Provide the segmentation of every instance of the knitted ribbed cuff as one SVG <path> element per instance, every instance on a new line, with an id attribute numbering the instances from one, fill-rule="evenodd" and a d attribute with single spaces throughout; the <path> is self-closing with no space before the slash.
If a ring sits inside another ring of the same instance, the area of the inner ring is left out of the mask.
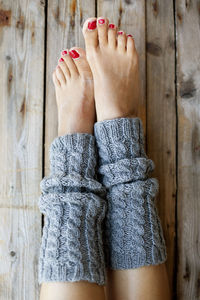
<path id="1" fill-rule="evenodd" d="M 110 163 L 114 163 L 122 159 L 129 159 L 137 157 L 146 157 L 144 149 L 144 138 L 142 122 L 138 117 L 136 118 L 119 118 L 111 120 L 107 120 L 95 123 L 94 127 L 94 131 L 98 148 L 100 159 L 100 165 Z"/>
<path id="2" fill-rule="evenodd" d="M 95 140 L 94 136 L 87 134 L 81 134 L 77 133 L 58 137 L 52 142 L 50 149 L 50 157 L 51 175 L 48 177 L 44 177 L 40 184 L 42 193 L 39 199 L 38 204 L 40 210 L 45 216 L 45 223 L 43 229 L 42 243 L 40 249 L 38 271 L 39 276 L 38 280 L 40 284 L 47 281 L 77 281 L 84 280 L 102 285 L 105 284 L 105 267 L 102 240 L 102 223 L 105 215 L 106 207 L 106 202 L 98 195 L 105 195 L 105 189 L 100 183 L 95 180 L 96 157 Z"/>
<path id="3" fill-rule="evenodd" d="M 64 175 L 76 173 L 82 176 L 82 177 L 86 177 L 93 178 L 95 174 L 95 170 L 97 154 L 95 144 L 95 138 L 93 135 L 85 133 L 73 133 L 75 134 L 70 134 L 62 136 L 55 138 L 50 147 L 49 155 L 50 157 L 50 168 L 51 174 L 55 174 Z"/>
<path id="4" fill-rule="evenodd" d="M 142 121 L 138 118 L 119 118 L 115 119 L 95 123 L 94 129 L 99 155 L 99 174 L 103 176 L 100 179 L 106 188 L 107 187 L 125 182 L 129 182 L 147 178 L 149 173 L 154 169 L 154 164 L 152 160 L 148 159 L 144 149 L 144 137 Z"/>

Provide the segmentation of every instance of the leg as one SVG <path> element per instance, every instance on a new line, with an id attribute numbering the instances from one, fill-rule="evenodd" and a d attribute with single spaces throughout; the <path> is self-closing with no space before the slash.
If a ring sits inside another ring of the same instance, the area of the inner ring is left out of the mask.
<path id="1" fill-rule="evenodd" d="M 101 248 L 101 237 L 97 238 L 94 230 L 96 226 L 100 226 L 104 214 L 105 215 L 104 207 L 101 200 L 91 192 L 93 187 L 94 191 L 99 189 L 99 184 L 94 182 L 93 173 L 91 167 L 95 169 L 94 145 L 93 128 L 95 117 L 95 111 L 93 89 L 93 81 L 91 72 L 85 56 L 85 51 L 80 48 L 74 48 L 69 51 L 63 51 L 62 56 L 56 69 L 53 74 L 53 80 L 55 87 L 58 112 L 58 133 L 59 137 L 52 143 L 51 156 L 51 168 L 52 172 L 51 177 L 47 177 L 43 179 L 42 188 L 43 196 L 41 197 L 39 206 L 41 210 L 45 215 L 45 222 L 41 252 L 39 272 L 41 287 L 40 300 L 65 300 L 69 299 L 80 300 L 87 300 L 91 299 L 104 300 L 105 298 L 104 289 L 102 284 L 104 279 L 103 270 L 104 260 Z M 87 180 L 92 179 L 88 189 Z M 97 265 L 98 255 L 102 257 Z M 101 234 L 100 227 L 96 234 Z M 87 193 L 81 192 L 85 189 Z M 87 277 L 89 280 L 82 280 Z M 67 143 L 69 137 L 70 143 Z M 91 235 L 92 241 L 88 235 Z M 95 261 L 91 262 L 90 259 Z"/>
<path id="2" fill-rule="evenodd" d="M 67 282 L 63 282 L 65 283 L 59 282 L 43 283 L 41 289 L 40 296 L 40 300 L 56 300 L 54 299 L 63 300 L 86 300 L 91 299 L 100 300 L 104 300 L 105 298 L 103 287 L 93 283 L 85 282 L 81 281 L 83 282 L 72 282 L 74 283 Z"/>
<path id="3" fill-rule="evenodd" d="M 148 188 L 154 194 L 156 187 L 156 181 L 145 178 L 147 174 L 153 167 L 151 162 L 147 161 L 138 136 L 142 137 L 142 133 L 136 130 L 139 126 L 138 119 L 134 121 L 123 119 L 137 117 L 140 95 L 140 89 L 138 59 L 133 37 L 128 35 L 121 31 L 117 33 L 117 28 L 105 18 L 91 18 L 84 23 L 83 30 L 86 47 L 87 58 L 93 74 L 95 91 L 95 99 L 97 119 L 95 136 L 99 145 L 100 165 L 100 173 L 107 188 L 108 211 L 107 218 L 108 244 L 109 251 L 108 256 L 108 274 L 107 299 L 146 299 L 148 294 L 148 299 L 169 299 L 169 289 L 164 262 L 165 258 L 164 244 L 161 236 L 156 240 L 160 230 L 153 202 L 153 195 L 148 194 Z M 140 163 L 142 168 L 149 163 L 144 179 L 141 174 Z M 151 215 L 155 216 L 155 228 L 151 231 Z M 119 164 L 115 167 L 116 162 L 121 163 L 122 171 L 120 174 Z M 143 181 L 136 180 L 139 173 Z M 123 137 L 128 137 L 125 146 Z M 134 135 L 135 142 L 129 143 Z M 143 190 L 145 196 L 150 199 L 143 198 Z M 116 256 L 122 258 L 117 260 Z M 119 121 L 109 121 L 118 119 Z M 127 217 L 122 218 L 122 214 Z M 136 172 L 138 167 L 138 174 Z"/>
<path id="4" fill-rule="evenodd" d="M 108 282 L 106 288 L 106 295 L 107 299 L 124 300 L 141 299 L 145 299 L 146 295 L 148 295 L 148 300 L 169 300 L 170 298 L 168 280 L 166 271 L 165 264 L 162 264 L 157 266 L 152 266 L 142 267 L 137 269 L 119 270 L 108 270 Z"/>

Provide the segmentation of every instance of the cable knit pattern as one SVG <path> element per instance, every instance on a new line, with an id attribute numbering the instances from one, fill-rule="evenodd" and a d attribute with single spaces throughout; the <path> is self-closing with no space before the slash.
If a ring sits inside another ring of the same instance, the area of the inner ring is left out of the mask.
<path id="1" fill-rule="evenodd" d="M 38 280 L 40 284 L 47 281 L 77 281 L 84 280 L 102 285 L 105 285 L 105 266 L 102 242 L 102 223 L 104 219 L 106 210 L 106 202 L 100 197 L 105 195 L 105 188 L 95 179 L 96 163 L 97 155 L 94 135 L 77 133 L 58 137 L 52 143 L 50 149 L 50 167 L 51 173 L 49 177 L 44 177 L 40 184 L 42 193 L 39 199 L 38 204 L 40 210 L 45 216 L 45 223 L 43 229 L 42 241 L 40 249 L 38 270 L 39 276 Z"/>
<path id="2" fill-rule="evenodd" d="M 147 157 L 144 148 L 144 136 L 142 122 L 139 118 L 119 118 L 95 123 L 94 130 L 99 153 L 99 179 L 107 189 L 108 210 L 105 222 L 105 228 L 106 236 L 105 240 L 106 266 L 112 269 L 125 269 L 136 268 L 147 265 L 154 265 L 159 264 L 165 261 L 167 256 L 165 242 L 159 218 L 154 201 L 159 187 L 157 179 L 149 177 L 150 172 L 154 170 L 154 162 Z"/>

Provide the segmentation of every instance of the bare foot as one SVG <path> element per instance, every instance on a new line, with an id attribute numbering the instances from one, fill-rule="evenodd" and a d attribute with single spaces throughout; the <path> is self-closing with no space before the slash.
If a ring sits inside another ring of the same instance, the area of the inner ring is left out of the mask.
<path id="1" fill-rule="evenodd" d="M 138 55 L 136 51 L 133 37 L 124 33 L 123 31 L 117 32 L 117 27 L 113 24 L 109 24 L 108 19 L 102 17 L 97 19 L 93 18 L 88 19 L 84 24 L 83 29 L 83 34 L 85 39 L 86 51 L 86 56 L 93 74 L 94 82 L 95 103 L 96 105 L 97 121 L 101 121 L 107 119 L 111 119 L 121 117 L 136 117 L 138 113 L 138 105 L 140 98 L 140 87 L 138 61 Z"/>
<path id="2" fill-rule="evenodd" d="M 93 83 L 93 79 L 92 74 L 90 68 L 86 59 L 85 51 L 80 48 L 75 47 L 69 50 L 64 50 L 55 71 L 53 73 L 53 81 L 55 86 L 57 106 L 58 108 L 58 136 L 62 135 L 76 133 L 93 133 L 93 128 L 95 120 L 94 88 Z"/>

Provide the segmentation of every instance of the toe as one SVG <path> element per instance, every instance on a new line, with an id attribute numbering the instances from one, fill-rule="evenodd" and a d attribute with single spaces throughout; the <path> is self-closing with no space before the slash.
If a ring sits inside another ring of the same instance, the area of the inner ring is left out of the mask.
<path id="1" fill-rule="evenodd" d="M 75 63 L 74 62 L 73 58 L 72 57 L 72 53 L 69 51 L 66 52 L 68 53 L 64 55 L 63 58 L 68 69 L 69 73 L 69 77 L 74 77 L 78 76 L 79 73 Z"/>
<path id="2" fill-rule="evenodd" d="M 83 26 L 83 33 L 85 41 L 86 48 L 86 52 L 89 48 L 96 48 L 98 45 L 98 40 L 97 23 L 97 19 L 95 18 L 90 18 L 86 20 Z"/>
<path id="3" fill-rule="evenodd" d="M 90 68 L 88 62 L 86 58 L 86 53 L 84 49 L 78 47 L 74 47 L 70 49 L 70 55 L 71 55 L 76 66 L 80 76 L 83 76 L 92 77 L 91 69 Z"/>
<path id="4" fill-rule="evenodd" d="M 65 84 L 66 83 L 66 79 L 64 75 L 62 70 L 59 65 L 56 67 L 56 76 L 59 81 L 61 85 L 61 86 Z"/>
<path id="5" fill-rule="evenodd" d="M 118 51 L 124 53 L 126 50 L 126 34 L 122 31 L 118 31 L 117 43 Z"/>
<path id="6" fill-rule="evenodd" d="M 56 71 L 55 69 L 52 75 L 53 81 L 53 82 L 56 87 L 60 87 L 60 83 L 56 75 Z"/>
<path id="7" fill-rule="evenodd" d="M 62 56 L 59 60 L 59 65 L 61 68 L 67 80 L 70 76 L 70 72 L 68 67 L 64 59 L 64 58 L 67 54 L 68 52 L 67 50 L 63 50 L 61 54 Z"/>
<path id="8" fill-rule="evenodd" d="M 114 48 L 116 48 L 117 44 L 116 39 L 116 35 L 117 29 L 115 25 L 113 24 L 109 24 L 108 33 L 108 43 L 109 47 Z"/>
<path id="9" fill-rule="evenodd" d="M 128 36 L 127 34 L 127 52 L 130 56 L 131 55 L 136 51 L 135 47 L 135 44 L 133 36 L 129 34 Z"/>
<path id="10" fill-rule="evenodd" d="M 109 22 L 107 18 L 101 17 L 100 16 L 97 20 L 98 36 L 99 44 L 100 48 L 102 46 L 106 46 L 108 42 L 108 26 Z"/>

